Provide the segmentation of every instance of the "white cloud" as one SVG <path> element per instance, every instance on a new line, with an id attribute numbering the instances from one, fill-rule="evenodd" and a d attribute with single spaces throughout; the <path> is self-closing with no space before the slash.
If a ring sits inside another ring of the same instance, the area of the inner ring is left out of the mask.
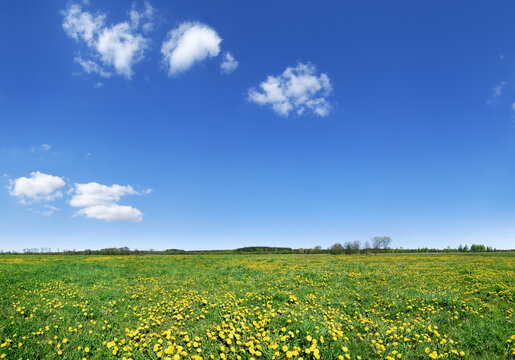
<path id="1" fill-rule="evenodd" d="M 108 205 L 99 205 L 87 207 L 82 209 L 77 212 L 77 214 L 87 216 L 85 217 L 117 222 L 122 221 L 138 222 L 142 221 L 142 217 L 143 215 L 141 211 L 137 209 L 130 206 L 126 206 L 114 204 Z"/>
<path id="2" fill-rule="evenodd" d="M 50 201 L 63 196 L 62 191 L 57 190 L 65 186 L 65 182 L 61 177 L 45 174 L 38 171 L 36 172 L 32 172 L 29 177 L 21 177 L 10 181 L 9 190 L 10 195 L 18 198 L 21 203 L 26 204 L 31 202 Z"/>
<path id="3" fill-rule="evenodd" d="M 488 103 L 486 104 L 491 104 L 495 103 L 500 96 L 502 96 L 504 89 L 505 85 L 506 87 L 506 83 L 507 82 L 503 81 L 501 82 L 492 88 L 492 93 L 490 98 L 486 101 Z"/>
<path id="4" fill-rule="evenodd" d="M 179 27 L 170 31 L 162 45 L 161 51 L 163 56 L 163 59 L 167 67 L 169 76 L 171 76 L 188 69 L 196 62 L 201 61 L 209 57 L 216 57 L 220 51 L 220 43 L 222 40 L 215 30 L 206 25 L 196 22 L 187 22 L 181 24 Z"/>
<path id="5" fill-rule="evenodd" d="M 148 33 L 152 31 L 154 27 L 153 21 L 155 12 L 154 8 L 147 2 L 145 4 L 145 9 L 142 13 L 137 11 L 134 3 L 130 13 L 130 17 L 132 26 L 136 28 L 141 25 L 143 32 Z"/>
<path id="6" fill-rule="evenodd" d="M 513 103 L 512 103 L 511 107 L 514 112 L 515 110 L 515 102 Z"/>
<path id="7" fill-rule="evenodd" d="M 68 196 L 72 196 L 69 202 L 70 206 L 80 208 L 75 215 L 83 215 L 87 217 L 109 221 L 127 221 L 138 222 L 142 221 L 143 215 L 141 211 L 131 206 L 123 205 L 118 204 L 122 196 L 129 195 L 147 195 L 151 193 L 152 189 L 145 189 L 137 192 L 132 186 L 128 185 L 124 186 L 115 184 L 111 186 L 104 185 L 94 182 L 82 184 L 76 184 L 65 191 L 63 187 L 67 184 L 63 178 L 38 172 L 32 172 L 29 177 L 21 177 L 13 180 L 9 180 L 9 186 L 7 186 L 10 195 L 19 199 L 20 203 L 25 205 L 29 205 L 43 201 L 49 201 L 63 197 L 63 192 Z M 39 209 L 29 206 L 27 210 L 40 215 L 48 216 L 61 209 L 49 204 L 43 204 Z"/>
<path id="8" fill-rule="evenodd" d="M 41 215 L 45 216 L 49 216 L 53 214 L 54 212 L 59 211 L 60 211 L 60 209 L 54 206 L 46 204 L 47 205 L 44 205 L 45 210 L 35 210 L 34 212 Z"/>
<path id="9" fill-rule="evenodd" d="M 120 200 L 121 196 L 133 194 L 139 194 L 129 185 L 125 186 L 117 185 L 117 184 L 110 186 L 100 184 L 95 182 L 83 184 L 75 184 L 75 194 L 70 201 L 70 205 L 74 207 L 83 207 L 109 204 Z"/>
<path id="10" fill-rule="evenodd" d="M 52 211 L 60 211 L 60 209 L 54 206 L 46 204 L 45 206 L 44 204 L 44 207 Z"/>
<path id="11" fill-rule="evenodd" d="M 40 150 L 44 152 L 46 152 L 52 149 L 52 145 L 45 143 L 42 144 L 38 146 L 32 145 L 30 145 L 29 150 L 31 153 L 40 152 Z"/>
<path id="12" fill-rule="evenodd" d="M 82 66 L 83 70 L 88 74 L 96 73 L 105 78 L 110 77 L 112 74 L 104 70 L 99 64 L 94 61 L 88 59 L 84 59 L 80 56 L 76 56 L 74 59 L 75 62 Z"/>
<path id="13" fill-rule="evenodd" d="M 90 46 L 94 46 L 95 38 L 99 32 L 104 26 L 105 14 L 94 16 L 88 12 L 83 12 L 79 4 L 73 4 L 66 10 L 61 13 L 66 16 L 63 22 L 63 27 L 65 31 L 69 36 L 78 41 L 81 40 L 86 42 Z"/>
<path id="14" fill-rule="evenodd" d="M 97 73 L 101 76 L 107 77 L 111 74 L 99 65 L 99 61 L 105 66 L 113 66 L 116 73 L 130 79 L 133 73 L 132 66 L 144 58 L 144 52 L 147 48 L 149 40 L 138 31 L 141 27 L 144 33 L 150 31 L 153 26 L 153 18 L 154 10 L 147 2 L 144 11 L 138 12 L 134 7 L 130 12 L 130 21 L 121 22 L 110 26 L 105 24 L 106 15 L 102 13 L 95 15 L 83 10 L 79 4 L 72 4 L 67 10 L 62 12 L 64 16 L 63 27 L 66 33 L 75 40 L 84 42 L 89 49 L 88 59 L 77 56 L 74 61 L 79 63 L 88 74 Z"/>
<path id="15" fill-rule="evenodd" d="M 123 186 L 117 184 L 110 186 L 100 184 L 95 182 L 83 184 L 75 184 L 75 193 L 70 201 L 70 206 L 83 208 L 76 213 L 79 215 L 83 215 L 89 218 L 101 219 L 108 221 L 132 221 L 137 222 L 142 221 L 143 214 L 137 209 L 130 206 L 125 206 L 117 204 L 122 196 L 140 194 L 129 185 Z"/>
<path id="16" fill-rule="evenodd" d="M 263 82 L 259 85 L 259 89 L 251 88 L 248 93 L 248 100 L 263 106 L 267 105 L 271 106 L 274 111 L 280 115 L 287 116 L 294 110 L 298 115 L 304 114 L 306 110 L 310 110 L 315 114 L 319 116 L 328 116 L 330 109 L 330 105 L 326 97 L 331 93 L 332 89 L 329 77 L 323 73 L 317 75 L 315 67 L 310 64 L 304 64 L 300 63 L 295 67 L 288 67 L 281 75 L 275 76 L 268 76 L 267 80 Z"/>
<path id="17" fill-rule="evenodd" d="M 143 58 L 143 53 L 147 46 L 147 40 L 140 34 L 134 33 L 129 23 L 124 22 L 115 25 L 110 28 L 105 28 L 100 34 L 96 44 L 96 48 L 104 64 L 113 66 L 118 73 L 129 79 L 132 75 L 132 68 L 133 64 L 139 61 Z"/>
<path id="18" fill-rule="evenodd" d="M 229 74 L 233 72 L 239 65 L 239 63 L 230 52 L 226 52 L 222 63 L 221 64 L 221 72 L 225 74 Z"/>

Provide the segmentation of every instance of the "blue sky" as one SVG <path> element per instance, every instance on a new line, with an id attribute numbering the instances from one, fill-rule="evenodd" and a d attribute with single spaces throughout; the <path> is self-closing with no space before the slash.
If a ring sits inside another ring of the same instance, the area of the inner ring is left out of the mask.
<path id="1" fill-rule="evenodd" d="M 503 248 L 515 248 L 515 29 L 512 18 L 515 8 L 512 2 L 439 1 L 435 2 L 314 2 L 168 1 L 130 2 L 92 0 L 88 2 L 7 2 L 0 4 L 0 182 L 0 249 L 9 250 L 37 247 L 76 249 L 124 246 L 141 249 L 222 249 L 253 245 L 308 247 L 389 235 L 395 247 L 442 247 L 478 243 Z"/>

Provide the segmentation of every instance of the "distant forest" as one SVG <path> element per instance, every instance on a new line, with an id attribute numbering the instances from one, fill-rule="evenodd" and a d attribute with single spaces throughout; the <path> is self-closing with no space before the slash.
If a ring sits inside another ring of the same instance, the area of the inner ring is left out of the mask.
<path id="1" fill-rule="evenodd" d="M 55 254 L 76 255 L 202 255 L 225 254 L 331 254 L 336 255 L 349 254 L 408 253 L 467 253 L 490 252 L 501 252 L 515 251 L 515 249 L 507 250 L 500 250 L 480 244 L 464 245 L 460 245 L 456 248 L 452 248 L 448 247 L 443 249 L 432 248 L 426 247 L 414 249 L 391 248 L 392 238 L 384 236 L 382 237 L 375 237 L 363 244 L 358 240 L 350 242 L 340 243 L 336 243 L 326 249 L 321 246 L 315 246 L 312 248 L 299 248 L 258 246 L 244 247 L 231 250 L 186 250 L 176 249 L 158 250 L 150 249 L 146 250 L 130 249 L 129 247 L 111 248 L 105 248 L 97 250 L 86 249 L 86 250 L 55 249 L 54 251 L 50 248 L 26 248 L 21 252 L 0 250 L 0 254 L 47 254 L 51 255 Z"/>

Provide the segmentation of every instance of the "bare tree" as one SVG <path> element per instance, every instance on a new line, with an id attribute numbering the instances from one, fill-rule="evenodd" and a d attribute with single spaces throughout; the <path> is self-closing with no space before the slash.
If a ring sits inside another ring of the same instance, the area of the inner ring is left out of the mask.
<path id="1" fill-rule="evenodd" d="M 374 251 L 376 252 L 381 248 L 382 242 L 382 238 L 380 237 L 375 237 L 371 239 L 372 241 L 372 246 Z"/>
<path id="2" fill-rule="evenodd" d="M 351 247 L 354 253 L 359 253 L 361 246 L 361 244 L 359 240 L 356 240 L 352 242 Z"/>
<path id="3" fill-rule="evenodd" d="M 364 248 L 365 252 L 368 252 L 369 248 L 370 250 L 370 245 L 369 241 L 366 241 L 364 245 Z"/>
<path id="4" fill-rule="evenodd" d="M 386 236 L 383 237 L 382 246 L 384 250 L 390 249 L 389 248 L 392 241 L 392 239 L 390 237 Z"/>
<path id="5" fill-rule="evenodd" d="M 376 251 L 380 249 L 382 249 L 386 251 L 390 246 L 391 242 L 392 241 L 390 237 L 386 236 L 381 236 L 383 237 L 376 237 L 372 238 L 373 249 Z"/>

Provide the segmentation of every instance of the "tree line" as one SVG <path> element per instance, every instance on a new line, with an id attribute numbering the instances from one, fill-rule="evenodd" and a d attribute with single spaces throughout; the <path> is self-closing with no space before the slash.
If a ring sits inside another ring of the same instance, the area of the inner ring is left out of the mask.
<path id="1" fill-rule="evenodd" d="M 130 249 L 129 247 L 111 248 L 105 248 L 97 250 L 85 249 L 87 250 L 80 250 L 58 249 L 54 251 L 50 248 L 28 248 L 23 250 L 22 254 L 42 254 L 89 255 L 200 255 L 233 254 L 329 254 L 338 255 L 342 254 L 395 253 L 453 253 L 457 252 L 464 253 L 468 253 L 502 251 L 489 246 L 473 244 L 469 246 L 467 245 L 460 245 L 456 248 L 449 248 L 441 249 L 425 247 L 413 249 L 391 248 L 392 240 L 390 236 L 376 236 L 363 243 L 359 240 L 349 241 L 343 243 L 336 243 L 327 248 L 318 245 L 311 248 L 301 248 L 279 247 L 257 246 L 245 247 L 229 250 L 184 250 L 178 249 L 156 250 L 152 249 L 146 250 Z M 0 254 L 14 254 L 19 252 L 11 251 L 5 252 L 0 249 Z"/>

